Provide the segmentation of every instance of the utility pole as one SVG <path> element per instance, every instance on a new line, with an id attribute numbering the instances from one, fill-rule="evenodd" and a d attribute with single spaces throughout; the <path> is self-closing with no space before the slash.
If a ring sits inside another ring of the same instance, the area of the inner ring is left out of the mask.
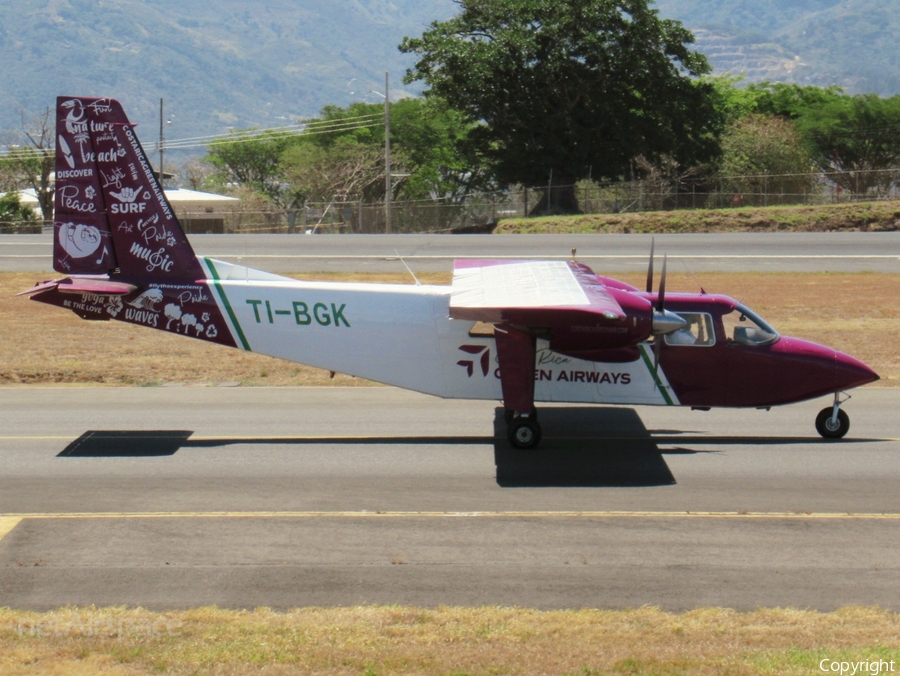
<path id="1" fill-rule="evenodd" d="M 389 73 L 385 72 L 385 171 L 386 175 L 385 180 L 385 209 L 386 227 L 385 232 L 388 234 L 392 233 L 391 210 L 392 188 L 391 161 L 390 136 L 390 127 Z"/>
<path id="2" fill-rule="evenodd" d="M 164 186 L 164 116 L 163 97 L 160 100 L 160 120 L 159 143 L 159 180 L 160 186 Z"/>

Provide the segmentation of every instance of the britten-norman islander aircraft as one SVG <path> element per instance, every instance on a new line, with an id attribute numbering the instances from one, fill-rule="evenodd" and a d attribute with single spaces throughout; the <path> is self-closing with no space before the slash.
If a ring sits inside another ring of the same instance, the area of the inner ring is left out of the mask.
<path id="1" fill-rule="evenodd" d="M 841 438 L 850 426 L 842 405 L 845 391 L 879 379 L 864 363 L 830 348 L 780 334 L 746 306 L 726 296 L 701 293 L 666 294 L 664 261 L 659 289 L 653 293 L 653 251 L 645 290 L 602 276 L 574 261 L 456 260 L 452 286 L 398 285 L 299 281 L 195 255 L 119 102 L 109 98 L 60 97 L 57 102 L 56 189 L 53 265 L 65 277 L 41 283 L 26 292 L 36 301 L 67 308 L 86 320 L 116 320 L 273 356 L 445 398 L 503 400 L 510 444 L 521 449 L 536 447 L 542 437 L 535 402 L 681 406 L 707 410 L 712 407 L 766 408 L 834 394 L 834 403 L 818 413 L 816 428 L 824 438 Z"/>

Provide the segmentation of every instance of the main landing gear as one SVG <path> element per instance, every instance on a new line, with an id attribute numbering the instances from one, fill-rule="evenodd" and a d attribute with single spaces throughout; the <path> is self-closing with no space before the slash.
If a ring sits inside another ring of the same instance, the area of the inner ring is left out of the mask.
<path id="1" fill-rule="evenodd" d="M 850 395 L 845 394 L 845 398 L 841 400 L 841 393 L 835 393 L 833 406 L 824 409 L 817 415 L 815 423 L 817 431 L 823 438 L 830 439 L 837 439 L 842 438 L 847 434 L 850 425 L 849 416 L 840 408 L 842 404 L 850 399 Z"/>
<path id="2" fill-rule="evenodd" d="M 540 443 L 542 436 L 542 431 L 537 419 L 537 414 L 536 410 L 530 415 L 521 415 L 507 409 L 504 414 L 505 420 L 507 424 L 507 439 L 512 446 L 519 449 L 531 449 L 536 447 Z"/>

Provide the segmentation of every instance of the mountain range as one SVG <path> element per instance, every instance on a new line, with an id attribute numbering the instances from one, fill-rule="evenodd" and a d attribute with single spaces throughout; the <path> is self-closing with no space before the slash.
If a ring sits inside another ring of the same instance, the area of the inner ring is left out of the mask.
<path id="1" fill-rule="evenodd" d="M 281 126 L 315 114 L 326 104 L 345 105 L 355 100 L 382 101 L 385 71 L 391 74 L 391 98 L 419 93 L 419 88 L 401 85 L 400 79 L 413 60 L 396 49 L 403 36 L 421 34 L 432 21 L 449 18 L 460 9 L 454 0 L 268 0 L 262 3 L 224 0 L 7 0 L 0 4 L 0 89 L 5 103 L 0 108 L 0 132 L 19 126 L 21 113 L 31 116 L 53 105 L 57 94 L 113 96 L 122 100 L 148 150 L 158 137 L 160 99 L 164 97 L 167 141 L 226 133 L 229 128 Z M 894 0 L 657 0 L 661 17 L 678 19 L 695 32 L 698 49 L 709 56 L 717 72 L 744 72 L 748 80 L 766 79 L 824 85 L 837 84 L 852 92 L 874 92 L 886 95 L 900 92 L 900 52 L 893 43 L 900 26 Z M 184 152 L 203 153 L 199 139 L 195 148 Z"/>

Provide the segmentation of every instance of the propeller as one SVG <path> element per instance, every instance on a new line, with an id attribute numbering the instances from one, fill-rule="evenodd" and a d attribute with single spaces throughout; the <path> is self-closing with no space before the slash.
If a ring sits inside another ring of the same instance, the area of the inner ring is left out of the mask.
<path id="1" fill-rule="evenodd" d="M 658 371 L 659 360 L 664 335 L 672 333 L 686 326 L 688 322 L 677 314 L 665 309 L 665 295 L 667 271 L 667 256 L 664 256 L 659 290 L 656 304 L 652 311 L 652 321 L 651 332 L 656 338 L 654 342 L 654 372 Z M 652 240 L 647 282 L 648 292 L 652 292 L 653 274 L 653 264 L 655 241 Z"/>

